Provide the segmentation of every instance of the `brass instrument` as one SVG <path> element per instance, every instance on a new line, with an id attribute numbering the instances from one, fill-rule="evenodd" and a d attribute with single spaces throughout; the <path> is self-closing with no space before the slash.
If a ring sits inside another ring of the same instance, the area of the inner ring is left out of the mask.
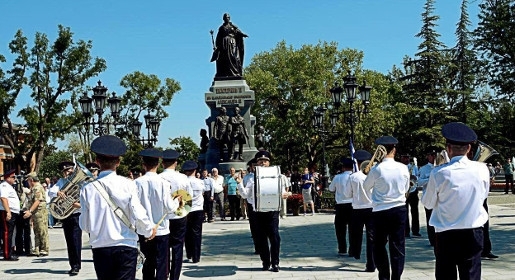
<path id="1" fill-rule="evenodd" d="M 60 191 L 65 193 L 66 197 L 63 198 L 59 197 L 55 197 L 50 201 L 49 208 L 51 215 L 57 219 L 64 219 L 71 215 L 75 210 L 73 204 L 79 201 L 80 192 L 80 188 L 86 183 L 92 181 L 94 177 L 90 171 L 84 166 L 76 161 L 76 168 L 72 174 L 65 178 L 61 178 L 60 181 L 64 181 L 60 190 Z"/>
<path id="2" fill-rule="evenodd" d="M 387 154 L 387 151 L 385 147 L 382 145 L 378 145 L 371 159 L 362 171 L 364 174 L 368 174 L 370 171 L 370 170 L 374 164 L 374 163 L 376 159 L 379 163 Z"/>
<path id="3" fill-rule="evenodd" d="M 418 184 L 418 180 L 416 176 L 414 175 L 412 175 L 412 173 L 414 169 L 417 165 L 417 159 L 415 158 L 413 158 L 413 163 L 409 170 L 410 178 L 410 187 L 407 193 L 406 192 L 406 197 L 417 189 Z"/>
<path id="4" fill-rule="evenodd" d="M 439 153 L 437 154 L 435 159 L 434 164 L 435 167 L 441 165 L 450 161 L 450 159 L 446 150 L 444 149 Z"/>
<path id="5" fill-rule="evenodd" d="M 192 202 L 192 198 L 191 195 L 185 190 L 181 189 L 176 191 L 172 194 L 172 198 L 174 198 L 180 195 L 182 198 L 181 204 L 175 212 L 175 215 L 180 216 L 178 217 L 183 217 L 187 215 L 191 209 Z"/>
<path id="6" fill-rule="evenodd" d="M 480 141 L 476 141 L 478 142 L 478 147 L 474 156 L 472 160 L 480 162 L 484 162 L 489 158 L 494 155 L 498 155 L 499 153 L 494 149 L 488 145 Z"/>

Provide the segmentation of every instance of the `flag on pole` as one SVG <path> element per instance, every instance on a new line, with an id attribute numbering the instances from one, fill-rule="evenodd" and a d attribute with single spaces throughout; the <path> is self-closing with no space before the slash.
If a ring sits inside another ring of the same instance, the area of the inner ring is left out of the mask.
<path id="1" fill-rule="evenodd" d="M 357 162 L 354 157 L 355 149 L 353 143 L 352 138 L 350 138 L 349 142 L 350 148 L 349 146 L 351 158 L 353 162 L 353 172 L 357 172 L 358 170 Z"/>

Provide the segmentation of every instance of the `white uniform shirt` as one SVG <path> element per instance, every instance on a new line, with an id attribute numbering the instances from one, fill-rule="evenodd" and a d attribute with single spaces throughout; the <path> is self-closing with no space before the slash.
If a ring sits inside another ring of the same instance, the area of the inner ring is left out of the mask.
<path id="1" fill-rule="evenodd" d="M 193 191 L 189 182 L 186 175 L 171 169 L 166 169 L 161 173 L 159 175 L 171 184 L 171 192 L 172 194 L 178 190 L 183 190 L 187 191 L 193 198 Z M 168 219 L 179 219 L 187 217 L 185 216 L 179 216 L 174 213 L 176 212 L 172 212 L 168 215 Z"/>
<path id="2" fill-rule="evenodd" d="M 5 198 L 6 198 L 9 205 L 10 212 L 18 214 L 20 213 L 20 201 L 17 194 L 15 190 L 8 182 L 5 181 L 0 184 L 0 197 Z M 0 201 L 0 210 L 5 210 L 2 203 Z"/>
<path id="3" fill-rule="evenodd" d="M 435 227 L 435 232 L 442 232 L 447 230 L 477 228 L 483 226 L 488 219 L 488 214 L 482 205 L 488 194 L 490 181 L 488 169 L 484 163 L 469 160 L 466 156 L 455 156 L 448 163 L 435 167 L 431 173 L 425 192 L 422 197 L 422 202 L 425 207 L 433 210 L 428 224 Z"/>
<path id="4" fill-rule="evenodd" d="M 202 180 L 204 184 L 204 192 L 210 192 L 210 196 L 213 197 L 214 195 L 214 180 L 212 178 L 208 177 L 203 179 Z"/>
<path id="5" fill-rule="evenodd" d="M 247 190 L 246 186 L 250 180 L 254 181 L 254 173 L 250 173 L 246 174 L 243 179 L 242 182 L 239 183 L 237 187 L 238 188 L 238 192 L 242 198 L 247 199 L 247 203 L 251 204 L 253 207 L 254 203 L 254 197 L 253 184 L 252 187 L 252 191 Z"/>
<path id="6" fill-rule="evenodd" d="M 372 168 L 368 174 L 363 186 L 366 192 L 372 190 L 372 194 L 371 198 L 373 203 L 373 212 L 387 210 L 396 207 L 405 205 L 406 198 L 405 195 L 409 188 L 410 175 L 408 170 L 404 164 L 397 162 L 392 158 L 385 158 L 381 163 Z"/>
<path id="7" fill-rule="evenodd" d="M 334 192 L 335 192 L 335 196 L 336 204 L 341 204 L 352 203 L 353 199 L 352 196 L 345 195 L 345 190 L 347 187 L 347 182 L 349 178 L 349 176 L 353 173 L 350 171 L 345 171 L 341 173 L 336 175 L 329 186 L 329 191 Z"/>
<path id="8" fill-rule="evenodd" d="M 127 246 L 136 248 L 138 239 L 137 233 L 148 237 L 152 234 L 152 230 L 154 225 L 150 220 L 145 209 L 141 204 L 138 196 L 136 184 L 128 178 L 118 175 L 113 171 L 103 171 L 99 173 L 97 180 L 102 183 L 100 187 L 104 187 L 107 193 L 115 205 L 121 209 L 129 219 L 130 223 L 136 227 L 136 232 L 125 225 L 117 215 L 113 211 L 106 200 L 93 184 L 99 184 L 94 181 L 83 186 L 80 192 L 80 199 L 81 207 L 83 211 L 79 217 L 80 228 L 84 231 L 90 233 L 90 243 L 93 248 L 109 247 L 116 246 Z"/>
<path id="9" fill-rule="evenodd" d="M 137 186 L 139 199 L 142 205 L 146 210 L 154 224 L 158 223 L 163 216 L 164 215 L 176 211 L 179 205 L 178 199 L 172 199 L 171 192 L 171 187 L 170 183 L 159 176 L 154 172 L 146 172 L 144 175 L 134 180 Z M 169 220 L 165 218 L 158 226 L 156 234 L 158 236 L 166 235 L 170 233 L 169 226 Z"/>
<path id="10" fill-rule="evenodd" d="M 224 177 L 220 175 L 218 175 L 217 178 L 213 177 L 212 178 L 214 182 L 214 193 L 216 194 L 221 192 L 225 189 L 223 189 L 224 181 Z"/>
<path id="11" fill-rule="evenodd" d="M 371 198 L 371 189 L 367 190 L 363 189 L 363 184 L 367 176 L 361 171 L 357 171 L 359 172 L 352 173 L 349 177 L 347 181 L 347 185 L 344 191 L 344 195 L 347 197 L 352 197 L 352 205 L 353 209 L 361 209 L 372 208 L 373 206 Z"/>
<path id="12" fill-rule="evenodd" d="M 434 167 L 435 166 L 431 163 L 427 163 L 427 164 L 421 167 L 419 171 L 419 177 L 417 183 L 418 181 L 418 187 L 421 187 L 423 191 L 423 193 L 425 193 L 426 187 L 429 180 L 429 178 L 430 174 Z"/>
<path id="13" fill-rule="evenodd" d="M 204 199 L 203 194 L 205 186 L 203 181 L 193 176 L 186 177 L 191 185 L 192 193 L 193 191 L 192 200 L 191 212 L 196 211 L 203 210 Z"/>
<path id="14" fill-rule="evenodd" d="M 66 179 L 62 178 L 60 178 L 50 189 L 49 187 L 48 196 L 51 198 L 57 197 L 58 196 L 57 193 L 58 192 L 65 186 L 68 181 Z M 81 212 L 81 208 L 75 208 L 75 210 L 71 213 L 74 214 L 79 213 Z"/>

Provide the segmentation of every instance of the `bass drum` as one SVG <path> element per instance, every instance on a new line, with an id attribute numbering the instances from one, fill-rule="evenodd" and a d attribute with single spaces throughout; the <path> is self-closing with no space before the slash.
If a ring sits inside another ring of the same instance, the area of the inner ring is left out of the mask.
<path id="1" fill-rule="evenodd" d="M 255 211 L 260 212 L 279 211 L 281 207 L 282 193 L 281 175 L 280 166 L 275 166 L 265 167 L 257 166 L 255 173 L 255 186 L 254 190 L 255 200 Z"/>

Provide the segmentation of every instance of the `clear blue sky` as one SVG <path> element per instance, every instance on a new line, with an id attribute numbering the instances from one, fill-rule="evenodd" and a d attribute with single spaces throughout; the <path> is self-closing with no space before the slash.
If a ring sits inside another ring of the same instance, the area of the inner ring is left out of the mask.
<path id="1" fill-rule="evenodd" d="M 399 65 L 405 55 L 413 56 L 421 40 L 414 35 L 420 31 L 424 0 L 396 0 L 282 1 L 278 0 L 236 1 L 191 0 L 187 1 L 148 1 L 134 0 L 116 1 L 94 0 L 82 1 L 60 0 L 43 1 L 37 0 L 1 0 L 2 20 L 0 26 L 0 53 L 9 57 L 8 45 L 19 28 L 32 41 L 36 32 L 46 33 L 52 42 L 56 37 L 58 24 L 70 27 L 75 39 L 93 40 L 93 55 L 104 58 L 107 62 L 107 70 L 87 83 L 93 87 L 99 79 L 112 91 L 122 93 L 124 89 L 118 85 L 124 75 L 137 71 L 156 75 L 162 80 L 167 77 L 177 80 L 183 88 L 176 95 L 167 109 L 170 115 L 161 125 L 158 146 L 169 147 L 169 137 L 190 136 L 196 143 L 200 142 L 199 129 L 206 128 L 205 120 L 210 114 L 204 100 L 204 93 L 210 88 L 215 72 L 215 64 L 209 62 L 212 48 L 209 30 L 216 30 L 222 24 L 222 15 L 226 12 L 230 13 L 232 22 L 250 37 L 246 39 L 245 66 L 249 63 L 254 54 L 274 48 L 278 42 L 285 40 L 287 44 L 298 48 L 304 44 L 315 44 L 321 41 L 336 41 L 340 48 L 353 48 L 364 51 L 364 68 L 387 73 L 393 65 Z M 440 18 L 436 31 L 441 34 L 440 40 L 450 47 L 455 45 L 455 32 L 460 13 L 461 0 L 436 0 L 435 12 Z M 476 25 L 479 0 L 470 0 L 469 11 L 473 29 Z M 31 100 L 22 98 L 18 104 L 25 107 Z M 13 61 L 9 59 L 1 68 L 8 69 Z"/>

